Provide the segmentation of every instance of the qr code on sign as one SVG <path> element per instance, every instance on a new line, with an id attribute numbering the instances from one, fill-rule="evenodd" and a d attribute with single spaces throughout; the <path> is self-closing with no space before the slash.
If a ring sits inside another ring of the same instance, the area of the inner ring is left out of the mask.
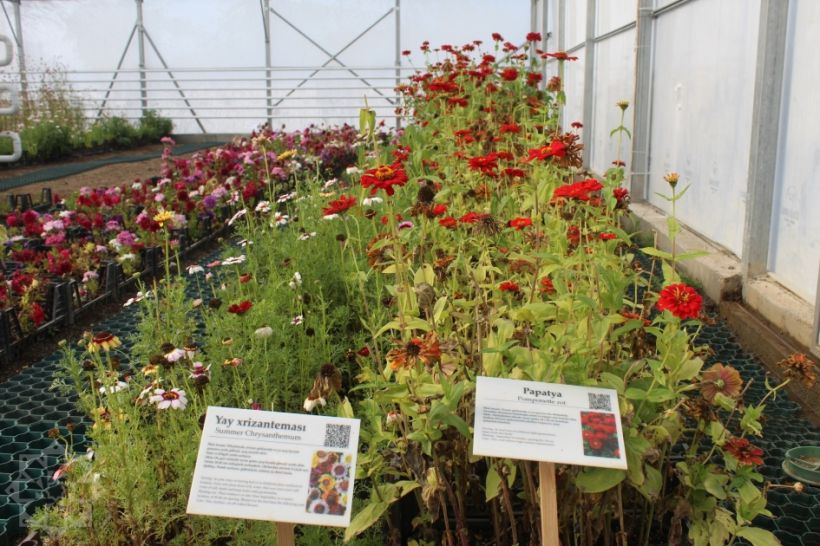
<path id="1" fill-rule="evenodd" d="M 351 425 L 326 424 L 324 447 L 333 448 L 348 448 L 350 439 Z"/>
<path id="2" fill-rule="evenodd" d="M 589 408 L 593 410 L 597 410 L 612 411 L 611 404 L 611 400 L 610 395 L 604 394 L 588 393 L 589 404 Z"/>

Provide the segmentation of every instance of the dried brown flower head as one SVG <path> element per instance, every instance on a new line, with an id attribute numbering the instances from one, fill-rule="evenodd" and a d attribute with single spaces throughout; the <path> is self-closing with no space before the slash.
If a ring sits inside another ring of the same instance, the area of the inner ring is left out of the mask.
<path id="1" fill-rule="evenodd" d="M 816 371 L 814 362 L 806 355 L 802 353 L 795 353 L 779 362 L 778 365 L 783 368 L 785 377 L 799 379 L 806 388 L 812 388 L 816 382 Z"/>

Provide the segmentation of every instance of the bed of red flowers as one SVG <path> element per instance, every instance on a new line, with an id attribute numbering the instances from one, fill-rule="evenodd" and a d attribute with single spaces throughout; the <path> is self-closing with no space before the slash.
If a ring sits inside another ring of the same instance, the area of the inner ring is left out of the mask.
<path id="1" fill-rule="evenodd" d="M 194 154 L 191 159 L 174 159 L 171 155 L 174 140 L 164 137 L 163 170 L 155 177 L 109 187 L 80 189 L 76 194 L 63 197 L 53 194 L 51 203 L 14 209 L 0 215 L 4 228 L 0 234 L 3 245 L 0 266 L 0 351 L 6 351 L 35 332 L 65 324 L 90 305 L 108 296 L 134 280 L 134 273 L 157 275 L 163 252 L 164 227 L 171 228 L 171 247 L 187 248 L 219 231 L 239 203 L 261 201 L 280 194 L 294 183 L 296 172 L 302 169 L 318 169 L 328 177 L 335 176 L 356 160 L 355 140 L 358 132 L 349 126 L 330 129 L 313 127 L 292 133 L 265 131 L 264 136 L 272 145 L 266 148 L 252 145 L 256 134 L 221 147 Z"/>

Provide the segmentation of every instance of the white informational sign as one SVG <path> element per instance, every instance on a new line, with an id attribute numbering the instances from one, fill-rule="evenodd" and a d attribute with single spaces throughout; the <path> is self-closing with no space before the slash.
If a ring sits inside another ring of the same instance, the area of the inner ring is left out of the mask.
<path id="1" fill-rule="evenodd" d="M 360 421 L 355 419 L 261 411 L 211 406 L 207 411 L 187 508 L 187 513 L 238 518 L 344 527 L 350 525 Z"/>
<path id="2" fill-rule="evenodd" d="M 627 465 L 616 390 L 486 377 L 478 376 L 476 386 L 476 403 L 473 453 L 477 455 L 588 466 L 626 469 Z"/>

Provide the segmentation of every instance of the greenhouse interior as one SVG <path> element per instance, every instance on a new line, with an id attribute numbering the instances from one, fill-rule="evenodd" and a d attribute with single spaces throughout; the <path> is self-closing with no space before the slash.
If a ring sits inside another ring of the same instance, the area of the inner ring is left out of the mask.
<path id="1" fill-rule="evenodd" d="M 0 0 L 0 546 L 331 546 L 514 546 L 820 546 L 820 213 L 820 104 L 815 100 L 820 61 L 813 53 L 820 24 L 820 1 L 802 0 Z"/>

